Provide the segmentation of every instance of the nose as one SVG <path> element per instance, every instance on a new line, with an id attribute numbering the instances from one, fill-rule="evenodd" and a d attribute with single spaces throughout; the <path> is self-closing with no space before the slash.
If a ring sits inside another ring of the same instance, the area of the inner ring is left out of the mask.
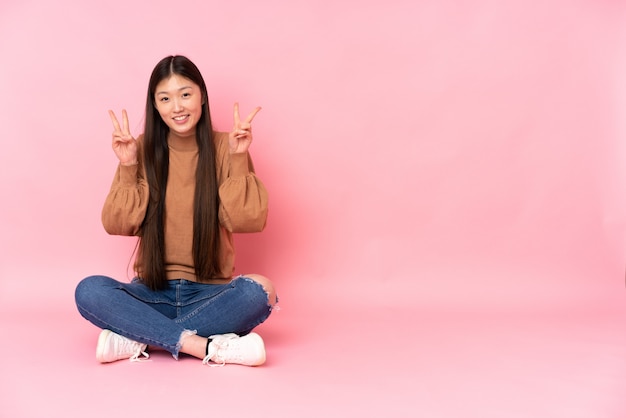
<path id="1" fill-rule="evenodd" d="M 183 106 L 181 101 L 179 100 L 181 99 L 175 99 L 173 100 L 174 108 L 173 106 L 174 111 L 178 112 L 179 111 L 183 110 Z"/>

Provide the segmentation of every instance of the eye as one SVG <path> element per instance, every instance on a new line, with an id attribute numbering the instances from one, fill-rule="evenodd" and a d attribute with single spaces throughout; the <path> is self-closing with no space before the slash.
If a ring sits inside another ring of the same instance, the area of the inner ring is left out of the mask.
<path id="1" fill-rule="evenodd" d="M 158 100 L 162 102 L 166 102 L 170 99 L 167 97 L 162 97 Z"/>
<path id="2" fill-rule="evenodd" d="M 191 93 L 186 92 L 184 93 L 183 93 L 182 97 L 187 98 L 191 96 Z"/>

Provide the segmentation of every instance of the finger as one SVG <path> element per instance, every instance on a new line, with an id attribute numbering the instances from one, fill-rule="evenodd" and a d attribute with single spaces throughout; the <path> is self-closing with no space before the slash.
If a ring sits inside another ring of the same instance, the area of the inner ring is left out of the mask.
<path id="1" fill-rule="evenodd" d="M 115 131 L 121 131 L 119 123 L 113 111 L 112 110 L 108 110 L 109 114 L 114 127 Z"/>
<path id="2" fill-rule="evenodd" d="M 124 130 L 123 131 L 124 134 L 130 136 L 129 123 L 128 117 L 127 113 L 125 109 L 122 110 L 123 126 Z"/>
<path id="3" fill-rule="evenodd" d="M 241 123 L 240 122 L 239 106 L 238 102 L 235 102 L 234 107 L 234 120 L 235 126 L 237 126 Z"/>
<path id="4" fill-rule="evenodd" d="M 250 124 L 256 115 L 261 109 L 261 107 L 256 107 L 252 113 L 250 113 L 246 119 L 246 122 Z"/>

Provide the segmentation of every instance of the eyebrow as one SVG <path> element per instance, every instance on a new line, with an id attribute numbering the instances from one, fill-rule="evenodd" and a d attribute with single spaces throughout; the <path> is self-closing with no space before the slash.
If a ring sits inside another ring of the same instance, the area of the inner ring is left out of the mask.
<path id="1" fill-rule="evenodd" d="M 186 89 L 190 89 L 193 87 L 191 86 L 184 86 L 180 88 L 176 91 L 181 91 Z M 156 92 L 155 95 L 164 94 L 169 94 L 169 92 L 167 91 L 159 91 L 161 92 Z"/>

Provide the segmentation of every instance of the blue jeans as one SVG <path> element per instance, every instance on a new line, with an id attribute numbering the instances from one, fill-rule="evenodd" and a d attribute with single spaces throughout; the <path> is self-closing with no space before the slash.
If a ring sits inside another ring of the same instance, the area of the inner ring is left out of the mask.
<path id="1" fill-rule="evenodd" d="M 78 285 L 75 292 L 75 300 L 80 314 L 95 325 L 103 329 L 107 329 L 137 342 L 160 347 L 170 352 L 177 359 L 181 346 L 180 341 L 182 334 L 191 332 L 206 337 L 213 335 L 229 333 L 245 335 L 268 318 L 272 310 L 268 300 L 268 295 L 260 284 L 243 276 L 239 276 L 227 284 L 203 284 L 181 279 L 169 280 L 166 290 L 153 291 L 136 278 L 130 283 L 123 283 L 106 276 L 91 276 L 82 280 Z"/>

